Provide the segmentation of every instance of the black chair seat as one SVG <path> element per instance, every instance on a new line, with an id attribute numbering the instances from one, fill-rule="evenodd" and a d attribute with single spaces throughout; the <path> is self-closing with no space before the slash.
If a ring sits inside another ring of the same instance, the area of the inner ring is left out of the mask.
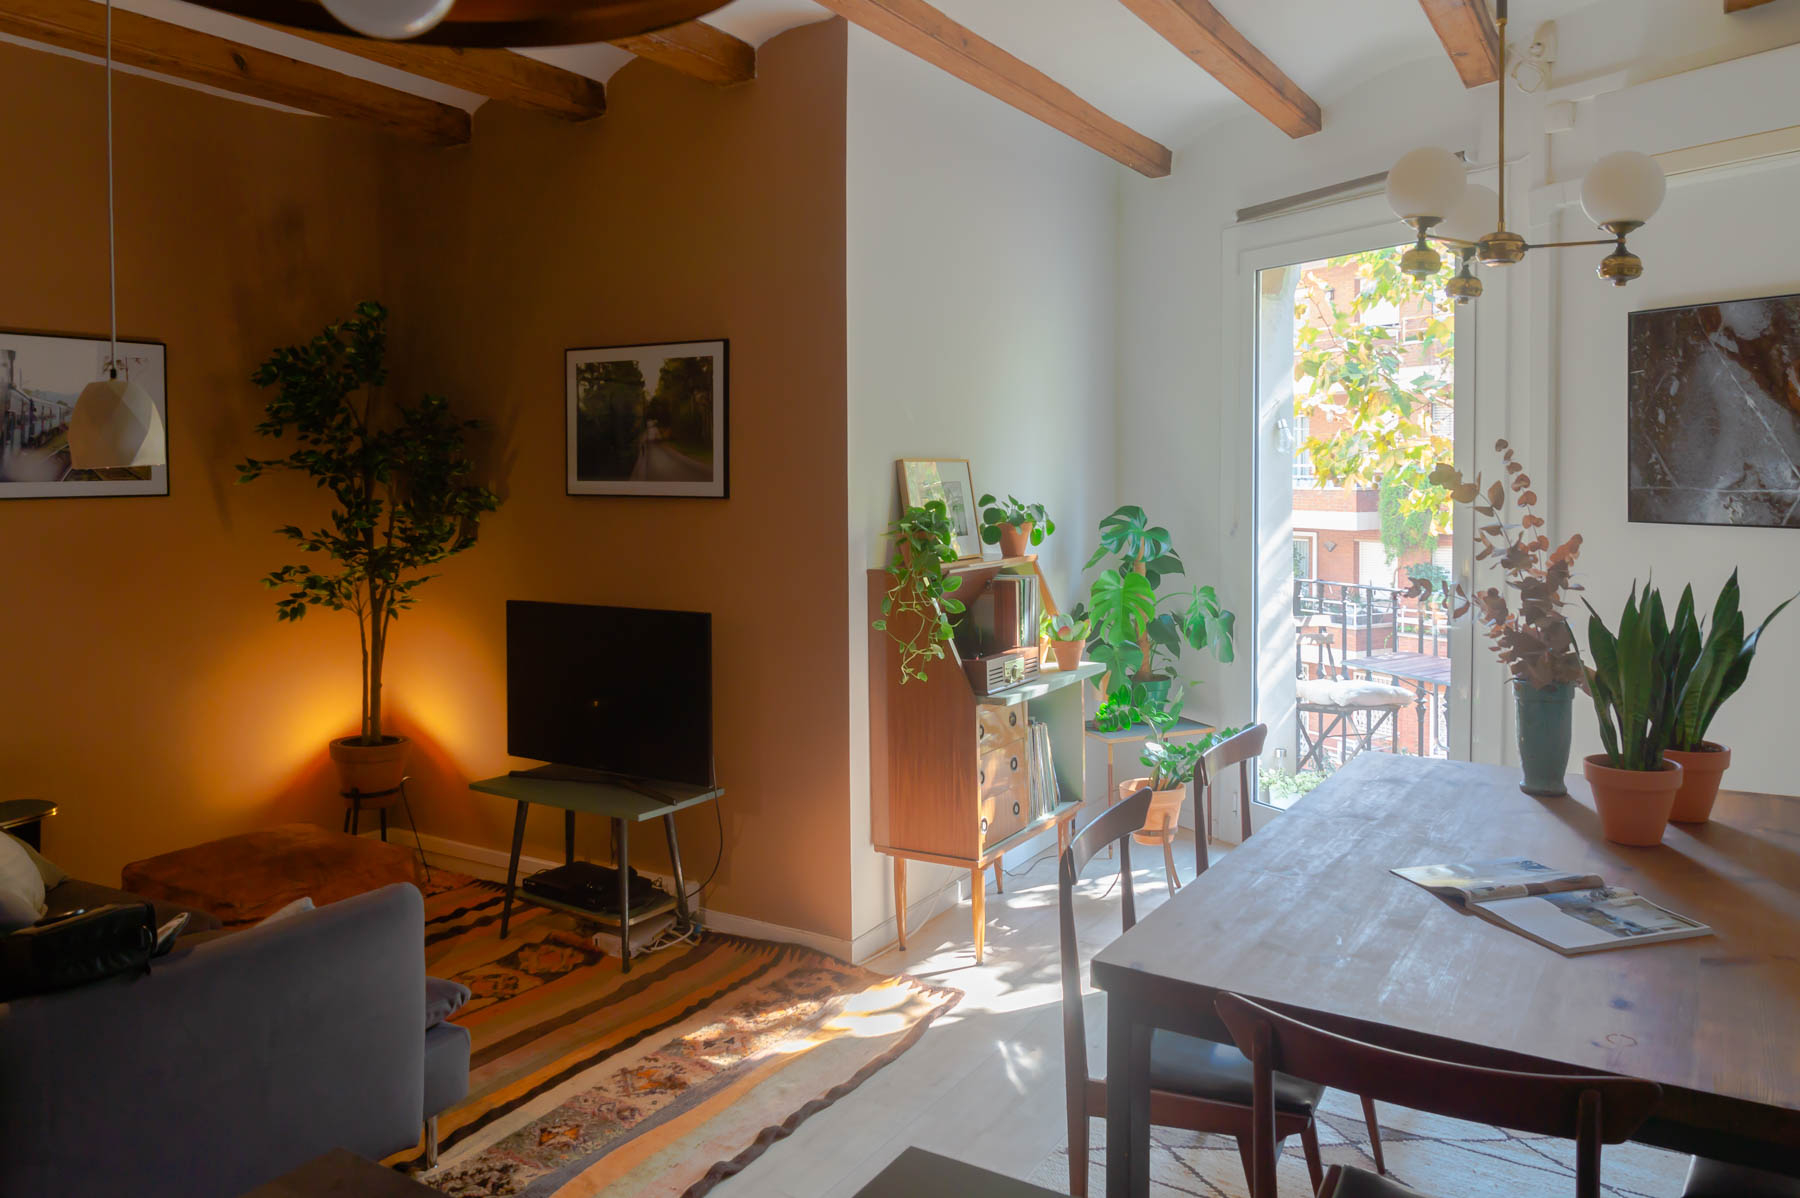
<path id="1" fill-rule="evenodd" d="M 1253 1073 L 1251 1061 L 1234 1046 L 1158 1029 L 1152 1035 L 1150 1050 L 1150 1078 L 1152 1089 L 1249 1107 L 1253 1098 Z M 1278 1074 L 1275 1078 L 1275 1096 L 1277 1111 L 1307 1116 L 1315 1109 L 1326 1087 Z"/>
<path id="2" fill-rule="evenodd" d="M 1429 1197 L 1380 1175 L 1351 1166 L 1336 1165 L 1331 1168 L 1319 1193 L 1319 1198 L 1427 1198 Z"/>
<path id="3" fill-rule="evenodd" d="M 1693 1157 L 1682 1198 L 1800 1198 L 1800 1179 L 1726 1163 L 1702 1157 Z"/>

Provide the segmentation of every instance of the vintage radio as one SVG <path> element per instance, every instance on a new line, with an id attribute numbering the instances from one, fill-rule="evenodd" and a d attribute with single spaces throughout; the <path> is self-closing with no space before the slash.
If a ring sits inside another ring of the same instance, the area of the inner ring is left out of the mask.
<path id="1" fill-rule="evenodd" d="M 973 689 L 979 695 L 990 695 L 1036 679 L 1040 672 L 1039 648 L 1035 644 L 1028 647 L 1008 650 L 971 659 L 963 663 Z"/>

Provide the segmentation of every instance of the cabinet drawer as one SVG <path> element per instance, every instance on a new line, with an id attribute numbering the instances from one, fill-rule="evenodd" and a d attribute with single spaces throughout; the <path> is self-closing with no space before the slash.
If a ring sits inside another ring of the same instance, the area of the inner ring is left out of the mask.
<path id="1" fill-rule="evenodd" d="M 978 782 L 980 828 L 982 848 L 1004 839 L 1023 828 L 1029 819 L 1029 765 L 1022 741 L 982 754 Z"/>
<path id="2" fill-rule="evenodd" d="M 981 704 L 977 705 L 977 751 L 984 754 L 1016 741 L 1023 741 L 1029 729 L 1028 708 L 1024 702 L 1005 706 Z"/>

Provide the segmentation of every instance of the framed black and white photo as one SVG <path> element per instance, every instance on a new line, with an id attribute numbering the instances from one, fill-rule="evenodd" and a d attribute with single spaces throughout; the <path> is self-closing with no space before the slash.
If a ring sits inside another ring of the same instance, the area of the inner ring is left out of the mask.
<path id="1" fill-rule="evenodd" d="M 1800 528 L 1800 295 L 1784 295 L 1633 312 L 1629 322 L 1628 445 L 1628 509 L 1631 522 Z"/>
<path id="2" fill-rule="evenodd" d="M 903 508 L 922 506 L 933 499 L 944 502 L 953 537 L 954 548 L 959 559 L 978 558 L 984 554 L 970 464 L 967 459 L 899 459 L 897 466 Z"/>
<path id="3" fill-rule="evenodd" d="M 572 349 L 566 352 L 567 492 L 572 495 L 592 495 L 726 498 L 728 494 L 727 340 Z"/>
<path id="4" fill-rule="evenodd" d="M 67 428 L 78 397 L 88 384 L 104 378 L 113 352 L 107 338 L 27 333 L 0 332 L 0 498 L 46 498 L 168 495 L 167 466 L 153 466 L 79 470 L 71 468 Z M 167 429 L 165 347 L 155 342 L 120 341 L 117 345 L 119 374 L 139 384 L 154 402 Z"/>

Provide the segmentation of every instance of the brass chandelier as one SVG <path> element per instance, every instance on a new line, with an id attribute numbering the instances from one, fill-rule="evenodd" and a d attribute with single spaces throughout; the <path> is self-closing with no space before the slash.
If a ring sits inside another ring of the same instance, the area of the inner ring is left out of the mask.
<path id="1" fill-rule="evenodd" d="M 1471 269 L 1473 260 L 1493 268 L 1519 263 L 1529 250 L 1610 245 L 1612 249 L 1597 266 L 1598 277 L 1620 287 L 1643 274 L 1643 261 L 1627 247 L 1626 237 L 1651 219 L 1663 200 L 1667 184 L 1660 166 L 1648 155 L 1624 150 L 1599 159 L 1584 177 L 1580 199 L 1586 214 L 1608 238 L 1533 244 L 1505 225 L 1506 129 L 1505 121 L 1507 0 L 1496 0 L 1496 21 L 1499 36 L 1498 123 L 1498 190 L 1467 183 L 1463 161 L 1446 149 L 1426 146 L 1403 155 L 1388 173 L 1387 199 L 1394 212 L 1416 233 L 1416 244 L 1402 256 L 1401 270 L 1415 278 L 1428 278 L 1442 269 L 1442 258 L 1431 242 L 1449 245 L 1460 257 L 1460 271 L 1446 283 L 1446 292 L 1461 303 L 1482 295 L 1483 285 Z"/>

